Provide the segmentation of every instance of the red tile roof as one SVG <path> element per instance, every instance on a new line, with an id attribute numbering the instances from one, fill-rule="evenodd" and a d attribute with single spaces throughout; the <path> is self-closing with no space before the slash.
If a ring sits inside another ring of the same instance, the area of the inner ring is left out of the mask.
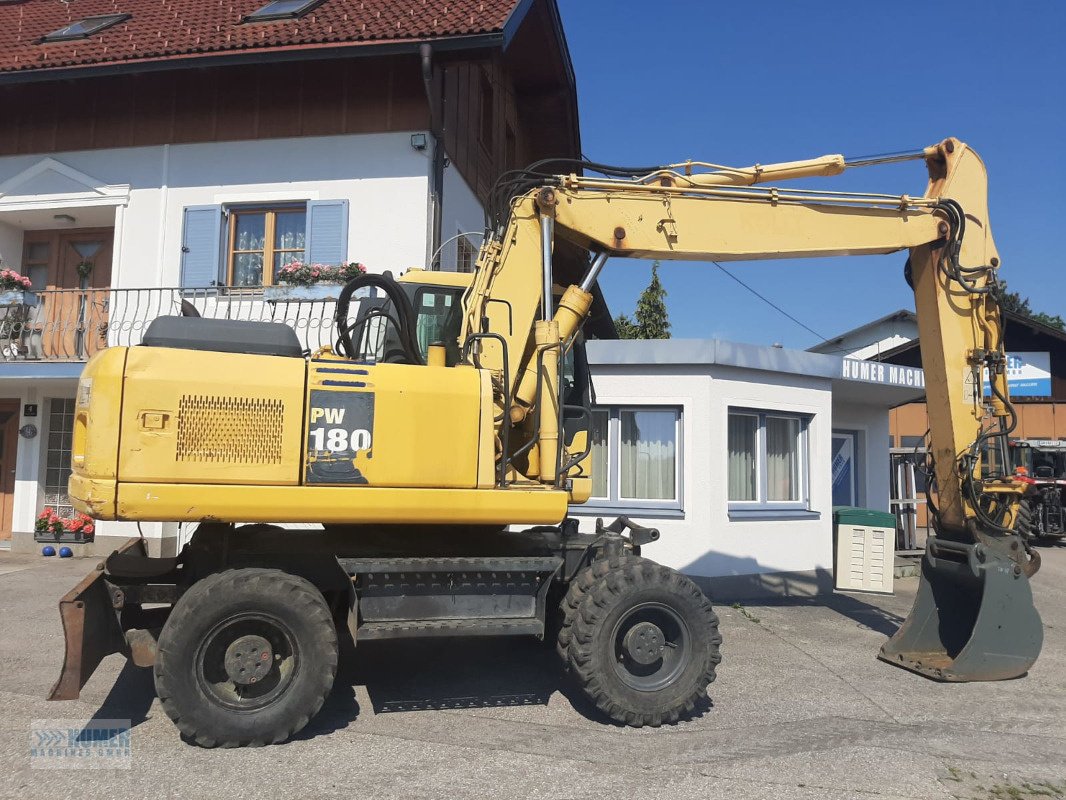
<path id="1" fill-rule="evenodd" d="M 522 0 L 327 0 L 300 18 L 271 22 L 241 23 L 241 18 L 266 4 L 265 0 L 39 0 L 0 0 L 0 72 L 39 70 L 229 54 L 240 51 L 323 47 L 424 40 L 499 32 Z M 114 13 L 130 13 L 133 17 L 84 40 L 39 44 L 42 36 L 86 17 Z"/>

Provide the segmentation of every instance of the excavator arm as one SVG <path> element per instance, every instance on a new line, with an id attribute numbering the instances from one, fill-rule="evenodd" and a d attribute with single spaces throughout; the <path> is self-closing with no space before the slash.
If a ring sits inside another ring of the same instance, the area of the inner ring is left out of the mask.
<path id="1" fill-rule="evenodd" d="M 739 169 L 693 162 L 634 172 L 608 168 L 602 176 L 567 174 L 533 180 L 509 200 L 507 211 L 481 250 L 474 281 L 464 297 L 461 342 L 479 365 L 493 370 L 497 378 L 498 455 L 503 479 L 564 485 L 576 457 L 560 439 L 559 360 L 575 339 L 592 306 L 592 289 L 608 257 L 720 261 L 868 255 L 908 250 L 907 277 L 914 290 L 927 392 L 930 458 L 936 479 L 937 495 L 919 595 L 911 615 L 881 653 L 882 659 L 942 680 L 998 679 L 1023 674 L 1038 655 L 1043 633 L 1027 581 L 1040 563 L 1014 528 L 1025 485 L 1009 474 L 982 474 L 982 451 L 1004 440 L 1015 422 L 1006 383 L 1002 320 L 996 298 L 999 261 L 989 226 L 986 169 L 975 152 L 955 138 L 913 153 L 850 160 L 837 156 Z M 911 159 L 925 161 L 930 178 L 922 197 L 770 187 L 761 184 L 807 177 L 831 177 L 851 168 Z M 560 241 L 589 254 L 584 277 L 555 300 L 553 254 Z M 986 370 L 992 387 L 991 423 L 980 386 Z"/>

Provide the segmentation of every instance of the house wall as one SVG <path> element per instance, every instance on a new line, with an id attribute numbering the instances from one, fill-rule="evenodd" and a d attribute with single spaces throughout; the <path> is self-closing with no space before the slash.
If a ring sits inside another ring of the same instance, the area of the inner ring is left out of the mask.
<path id="1" fill-rule="evenodd" d="M 432 122 L 418 54 L 216 67 L 82 78 L 76 81 L 0 85 L 0 107 L 6 110 L 0 125 L 0 156 L 52 154 L 81 150 L 119 150 L 152 146 L 276 140 L 430 130 Z M 497 174 L 534 159 L 550 156 L 578 156 L 576 120 L 558 113 L 574 100 L 556 65 L 537 42 L 546 37 L 545 31 L 524 25 L 516 39 L 516 55 L 489 52 L 446 53 L 434 59 L 432 89 L 446 149 L 457 170 L 483 201 Z M 535 72 L 536 80 L 522 93 L 515 88 L 515 73 Z M 521 117 L 518 109 L 526 100 L 538 113 Z M 532 22 L 539 26 L 544 9 L 538 9 Z M 489 121 L 483 131 L 482 115 Z"/>
<path id="2" fill-rule="evenodd" d="M 831 485 L 830 473 L 831 391 L 830 380 L 721 366 L 623 365 L 592 365 L 598 405 L 661 405 L 683 407 L 682 442 L 683 509 L 680 513 L 652 512 L 637 507 L 593 508 L 572 507 L 570 512 L 581 520 L 582 530 L 592 530 L 595 517 L 623 513 L 637 522 L 660 529 L 662 538 L 643 549 L 649 557 L 688 573 L 721 597 L 746 597 L 770 593 L 809 594 L 831 586 L 832 556 Z M 729 407 L 791 412 L 808 416 L 808 476 L 811 513 L 772 519 L 739 519 L 730 517 L 727 488 L 727 415 Z"/>
<path id="3" fill-rule="evenodd" d="M 444 244 L 439 260 L 442 270 L 452 270 L 456 268 L 458 257 L 458 241 L 446 242 L 460 232 L 468 234 L 468 238 L 475 248 L 480 247 L 485 226 L 483 207 L 472 189 L 456 168 L 448 167 L 444 174 L 444 185 L 441 240 Z"/>
<path id="4" fill-rule="evenodd" d="M 22 261 L 23 241 L 22 230 L 12 225 L 0 221 L 0 263 L 6 268 L 20 270 Z"/>
<path id="5" fill-rule="evenodd" d="M 179 145 L 56 153 L 52 158 L 105 184 L 130 184 L 129 199 L 117 218 L 113 285 L 119 287 L 178 286 L 180 281 L 183 211 L 186 206 L 246 202 L 269 202 L 345 198 L 349 199 L 348 258 L 364 262 L 372 271 L 397 270 L 424 265 L 427 224 L 426 199 L 429 163 L 427 155 L 410 147 L 410 132 Z M 0 184 L 40 162 L 40 156 L 0 157 Z M 32 182 L 24 191 L 33 192 Z"/>

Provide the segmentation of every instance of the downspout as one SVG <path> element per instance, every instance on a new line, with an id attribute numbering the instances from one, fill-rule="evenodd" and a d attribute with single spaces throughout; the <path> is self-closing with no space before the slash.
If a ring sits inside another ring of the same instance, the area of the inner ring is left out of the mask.
<path id="1" fill-rule="evenodd" d="M 440 246 L 442 237 L 442 213 L 444 190 L 445 153 L 443 143 L 443 131 L 442 116 L 433 89 L 433 46 L 424 42 L 420 47 L 422 78 L 429 110 L 430 124 L 430 137 L 432 149 L 432 160 L 429 178 L 429 207 L 427 259 L 426 269 L 434 269 L 434 265 L 428 262 Z"/>

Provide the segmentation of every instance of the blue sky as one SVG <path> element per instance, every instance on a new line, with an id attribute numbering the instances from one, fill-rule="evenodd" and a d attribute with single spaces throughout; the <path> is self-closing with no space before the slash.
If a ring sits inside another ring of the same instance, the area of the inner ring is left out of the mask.
<path id="1" fill-rule="evenodd" d="M 956 5 L 913 1 L 873 2 L 762 0 L 758 2 L 703 0 L 558 0 L 577 77 L 584 154 L 596 161 L 627 165 L 666 163 L 690 158 L 737 165 L 790 160 L 835 153 L 851 156 L 918 148 L 955 135 L 977 149 L 989 169 L 992 226 L 1009 286 L 1030 297 L 1036 310 L 1066 313 L 1066 261 L 1060 242 L 1066 226 L 1066 104 L 1066 1 L 1048 0 L 1012 3 L 978 0 Z M 902 277 L 903 254 L 877 257 L 735 263 L 726 267 L 821 335 L 828 337 L 900 308 L 913 308 L 913 298 Z M 674 337 L 715 337 L 803 349 L 819 339 L 756 298 L 710 265 L 673 262 L 661 266 Z M 925 187 L 924 164 L 914 163 L 852 170 L 838 178 L 805 185 L 919 195 Z M 651 272 L 649 263 L 613 258 L 601 281 L 613 313 L 631 311 Z"/>

